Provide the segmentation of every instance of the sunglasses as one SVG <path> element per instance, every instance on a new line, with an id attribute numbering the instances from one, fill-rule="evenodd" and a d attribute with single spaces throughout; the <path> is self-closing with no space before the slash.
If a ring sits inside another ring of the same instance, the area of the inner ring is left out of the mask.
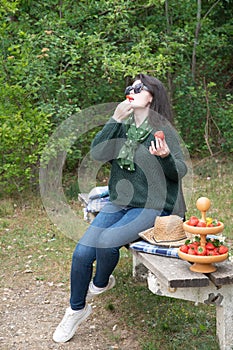
<path id="1" fill-rule="evenodd" d="M 149 89 L 142 83 L 138 83 L 140 84 L 137 84 L 134 86 L 131 85 L 131 86 L 126 87 L 125 91 L 125 95 L 129 95 L 132 90 L 134 90 L 134 94 L 138 94 L 139 93 L 143 90 L 149 91 Z"/>

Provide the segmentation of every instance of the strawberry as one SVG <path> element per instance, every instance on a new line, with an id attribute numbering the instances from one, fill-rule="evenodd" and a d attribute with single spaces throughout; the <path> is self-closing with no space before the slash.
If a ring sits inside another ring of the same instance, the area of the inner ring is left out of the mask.
<path id="1" fill-rule="evenodd" d="M 197 249 L 192 247 L 188 249 L 188 254 L 193 255 L 197 255 L 196 250 Z"/>
<path id="2" fill-rule="evenodd" d="M 220 255 L 218 251 L 217 250 L 213 250 L 213 256 L 215 256 Z"/>
<path id="3" fill-rule="evenodd" d="M 188 253 L 188 249 L 189 249 L 187 245 L 185 244 L 181 246 L 180 247 L 180 251 L 184 253 Z"/>
<path id="4" fill-rule="evenodd" d="M 188 225 L 193 226 L 197 226 L 198 222 L 199 224 L 199 219 L 195 216 L 191 216 L 189 220 L 188 221 Z"/>
<path id="5" fill-rule="evenodd" d="M 224 254 L 228 252 L 228 248 L 226 246 L 222 245 L 220 245 L 218 249 L 220 255 L 223 254 Z"/>
<path id="6" fill-rule="evenodd" d="M 202 221 L 199 221 L 197 225 L 195 226 L 200 227 L 206 227 L 206 223 Z"/>
<path id="7" fill-rule="evenodd" d="M 206 248 L 201 246 L 200 245 L 197 249 L 197 255 L 204 256 L 206 255 Z"/>
<path id="8" fill-rule="evenodd" d="M 189 249 L 193 249 L 196 250 L 199 244 L 199 243 L 195 241 L 195 242 L 190 243 L 188 246 Z"/>
<path id="9" fill-rule="evenodd" d="M 163 131 L 156 131 L 154 134 L 155 139 L 156 137 L 162 139 L 160 140 L 164 140 L 165 136 Z"/>
<path id="10" fill-rule="evenodd" d="M 126 97 L 129 101 L 133 101 L 135 99 L 130 95 L 126 95 Z"/>
<path id="11" fill-rule="evenodd" d="M 213 250 L 215 247 L 213 243 L 209 242 L 208 242 L 205 247 L 207 250 Z"/>
<path id="12" fill-rule="evenodd" d="M 212 249 L 210 250 L 206 249 L 206 254 L 207 256 L 211 256 L 215 255 L 214 252 L 214 250 Z"/>

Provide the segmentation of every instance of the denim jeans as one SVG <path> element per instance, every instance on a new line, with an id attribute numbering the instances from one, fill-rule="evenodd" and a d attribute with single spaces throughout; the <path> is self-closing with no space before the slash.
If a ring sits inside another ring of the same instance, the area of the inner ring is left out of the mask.
<path id="1" fill-rule="evenodd" d="M 107 286 L 110 276 L 117 264 L 119 259 L 119 249 L 123 246 L 136 240 L 139 238 L 138 233 L 152 227 L 157 216 L 169 215 L 170 213 L 158 211 L 154 209 L 125 207 L 121 207 L 109 202 L 95 218 L 77 245 L 73 254 L 71 270 L 71 288 L 70 305 L 73 310 L 79 310 L 84 308 L 86 296 L 93 272 L 93 262 L 96 261 L 96 266 L 95 275 L 93 279 L 94 285 L 98 287 L 103 287 Z"/>

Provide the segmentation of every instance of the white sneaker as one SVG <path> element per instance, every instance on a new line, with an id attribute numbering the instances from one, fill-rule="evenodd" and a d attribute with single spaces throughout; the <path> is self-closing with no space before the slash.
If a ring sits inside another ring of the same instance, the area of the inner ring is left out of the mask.
<path id="1" fill-rule="evenodd" d="M 71 309 L 70 307 L 66 309 L 65 315 L 53 334 L 53 340 L 56 342 L 61 343 L 69 341 L 74 335 L 79 325 L 91 314 L 92 310 L 91 305 L 87 304 L 84 309 L 76 311 Z"/>
<path id="2" fill-rule="evenodd" d="M 88 292 L 86 298 L 87 301 L 99 295 L 108 290 L 109 290 L 115 286 L 115 279 L 113 275 L 110 275 L 108 284 L 107 286 L 102 288 L 96 287 L 93 283 L 93 281 L 90 282 Z"/>

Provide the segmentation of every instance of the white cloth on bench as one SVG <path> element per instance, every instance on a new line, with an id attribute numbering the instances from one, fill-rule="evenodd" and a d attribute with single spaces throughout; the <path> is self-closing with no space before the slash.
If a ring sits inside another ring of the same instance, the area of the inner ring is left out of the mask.
<path id="1" fill-rule="evenodd" d="M 92 213 L 98 213 L 109 200 L 109 197 L 108 186 L 99 186 L 94 188 L 93 188 L 88 195 L 88 203 L 86 209 L 87 212 Z"/>
<path id="2" fill-rule="evenodd" d="M 179 258 L 178 253 L 178 248 L 166 247 L 164 247 L 153 245 L 142 240 L 130 244 L 130 248 L 135 250 L 147 253 L 163 256 L 168 257 Z"/>

